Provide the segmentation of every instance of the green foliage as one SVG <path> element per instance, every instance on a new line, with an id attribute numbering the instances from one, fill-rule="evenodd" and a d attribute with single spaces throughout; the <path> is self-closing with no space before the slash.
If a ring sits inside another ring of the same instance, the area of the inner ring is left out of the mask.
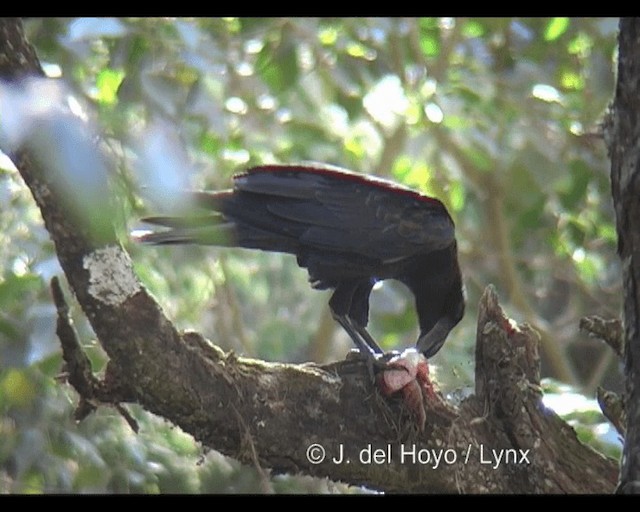
<path id="1" fill-rule="evenodd" d="M 602 347 L 580 335 L 577 321 L 585 314 L 618 315 L 620 310 L 619 267 L 604 145 L 595 133 L 612 91 L 616 19 L 577 18 L 527 19 L 387 18 L 31 19 L 26 26 L 47 71 L 68 86 L 68 94 L 100 133 L 109 181 L 86 182 L 93 191 L 84 211 L 98 227 L 114 220 L 141 278 L 179 327 L 198 329 L 221 346 L 252 356 L 281 361 L 341 359 L 350 345 L 339 329 L 322 330 L 328 294 L 310 291 L 306 274 L 291 257 L 240 250 L 137 247 L 125 235 L 143 215 L 181 208 L 175 188 L 228 188 L 233 171 L 258 163 L 315 160 L 390 177 L 444 200 L 456 222 L 468 300 L 467 316 L 434 360 L 442 387 L 451 390 L 472 384 L 476 303 L 486 284 L 494 283 L 510 314 L 546 330 L 561 348 L 567 367 L 581 370 L 571 383 L 589 395 L 601 381 L 619 388 L 614 365 L 604 372 L 607 355 Z M 1 165 L 0 190 L 0 492 L 258 492 L 268 487 L 285 492 L 328 491 L 326 484 L 280 476 L 265 483 L 259 472 L 213 453 L 205 454 L 188 436 L 134 407 L 143 431 L 136 437 L 114 411 L 102 409 L 76 426 L 72 420 L 75 393 L 55 380 L 60 370 L 60 350 L 54 332 L 54 314 L 47 287 L 50 276 L 61 273 L 37 211 L 17 173 Z M 387 283 L 373 293 L 371 331 L 387 349 L 413 345 L 417 332 L 412 302 L 402 285 Z M 79 310 L 73 314 L 96 370 L 102 369 L 106 360 Z M 96 148 L 86 149 L 88 136 L 71 133 L 57 141 L 57 150 L 94 157 Z M 93 174 L 72 174 L 64 164 L 58 172 L 72 195 L 87 197 L 86 188 L 70 185 Z M 577 361 L 571 355 L 586 348 L 593 358 Z M 554 371 L 543 348 L 544 372 L 555 378 Z M 576 416 L 577 427 L 590 422 Z"/>

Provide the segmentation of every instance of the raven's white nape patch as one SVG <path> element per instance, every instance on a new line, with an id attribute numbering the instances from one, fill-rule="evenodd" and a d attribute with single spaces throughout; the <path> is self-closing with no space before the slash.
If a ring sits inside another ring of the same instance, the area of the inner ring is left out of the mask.
<path id="1" fill-rule="evenodd" d="M 89 283 L 88 292 L 95 299 L 110 306 L 118 306 L 140 290 L 141 286 L 133 270 L 131 259 L 125 251 L 118 246 L 110 245 L 87 254 L 83 259 L 83 266 L 89 273 Z"/>

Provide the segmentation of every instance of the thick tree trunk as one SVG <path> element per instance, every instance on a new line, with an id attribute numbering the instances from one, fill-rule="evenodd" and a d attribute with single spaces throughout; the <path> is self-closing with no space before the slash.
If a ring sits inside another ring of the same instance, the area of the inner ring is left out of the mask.
<path id="1" fill-rule="evenodd" d="M 617 85 L 613 104 L 605 126 L 605 133 L 611 159 L 611 172 L 612 192 L 615 209 L 618 239 L 618 252 L 622 262 L 624 295 L 624 311 L 626 395 L 625 405 L 627 420 L 626 437 L 620 479 L 620 492 L 640 493 L 640 285 L 640 197 L 640 18 L 623 18 L 620 23 Z"/>
<path id="2" fill-rule="evenodd" d="M 276 364 L 237 357 L 212 345 L 197 333 L 179 333 L 135 276 L 128 255 L 113 238 L 101 243 L 91 242 L 66 211 L 46 172 L 25 149 L 10 154 L 36 200 L 68 281 L 111 361 L 103 381 L 94 378 L 67 316 L 67 309 L 59 285 L 52 283 L 59 314 L 58 331 L 70 375 L 68 380 L 81 394 L 80 417 L 100 403 L 116 404 L 133 426 L 120 402 L 135 402 L 181 427 L 204 445 L 244 462 L 280 472 L 307 474 L 390 492 L 604 493 L 613 491 L 617 480 L 617 464 L 580 443 L 571 427 L 543 406 L 539 378 L 538 337 L 530 328 L 514 326 L 504 315 L 490 287 L 481 299 L 477 336 L 476 363 L 476 393 L 457 404 L 437 394 L 424 403 L 428 419 L 422 432 L 400 397 L 384 398 L 370 381 L 362 362 L 344 361 L 325 366 Z M 39 73 L 39 66 L 17 20 L 0 19 L 0 77 L 9 78 Z"/>

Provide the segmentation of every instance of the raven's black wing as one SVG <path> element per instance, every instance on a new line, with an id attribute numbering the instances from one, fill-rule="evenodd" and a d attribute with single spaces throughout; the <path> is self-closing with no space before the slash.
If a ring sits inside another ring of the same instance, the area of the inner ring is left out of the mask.
<path id="1" fill-rule="evenodd" d="M 237 191 L 260 195 L 271 217 L 268 222 L 292 222 L 301 228 L 297 233 L 301 245 L 346 253 L 354 253 L 386 262 L 405 258 L 417 253 L 434 251 L 448 246 L 454 241 L 454 223 L 441 202 L 385 180 L 330 167 L 292 166 L 264 166 L 254 168 L 235 177 L 234 184 Z"/>
<path id="2" fill-rule="evenodd" d="M 153 243 L 205 243 L 240 246 L 295 253 L 305 249 L 311 249 L 357 255 L 384 263 L 399 261 L 419 253 L 435 251 L 450 246 L 454 240 L 454 224 L 443 204 L 439 201 L 388 181 L 332 167 L 296 165 L 270 165 L 255 167 L 235 176 L 233 191 L 196 193 L 197 203 L 206 209 L 217 211 L 222 215 L 195 217 L 186 220 L 164 217 L 146 219 L 150 222 L 174 228 L 170 231 L 147 235 L 141 239 Z"/>

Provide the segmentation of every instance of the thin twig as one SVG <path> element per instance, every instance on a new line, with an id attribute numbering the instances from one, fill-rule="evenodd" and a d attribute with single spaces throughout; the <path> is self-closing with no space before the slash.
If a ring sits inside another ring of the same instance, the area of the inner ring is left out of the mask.
<path id="1" fill-rule="evenodd" d="M 94 411 L 101 403 L 113 406 L 122 416 L 135 433 L 139 431 L 138 423 L 120 403 L 121 395 L 120 383 L 118 379 L 108 379 L 101 381 L 94 376 L 90 361 L 82 349 L 78 336 L 69 313 L 69 307 L 66 301 L 58 277 L 53 277 L 50 284 L 53 298 L 57 311 L 57 327 L 56 332 L 61 343 L 65 367 L 61 375 L 78 392 L 80 399 L 74 415 L 76 421 L 81 421 Z"/>
<path id="2" fill-rule="evenodd" d="M 249 449 L 251 458 L 253 462 L 254 466 L 260 477 L 261 485 L 265 494 L 271 494 L 275 492 L 272 486 L 268 472 L 264 469 L 260 463 L 257 451 L 251 434 L 244 420 L 234 405 L 231 406 L 244 432 L 242 444 Z"/>

